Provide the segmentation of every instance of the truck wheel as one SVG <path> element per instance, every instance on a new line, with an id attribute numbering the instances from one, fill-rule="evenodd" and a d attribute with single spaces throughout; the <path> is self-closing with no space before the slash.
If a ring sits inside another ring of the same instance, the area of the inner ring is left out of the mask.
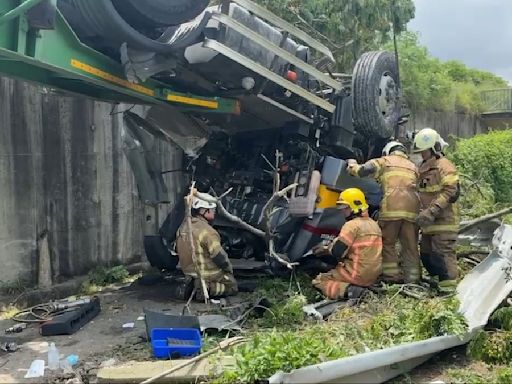
<path id="1" fill-rule="evenodd" d="M 158 28 L 178 25 L 189 21 L 199 15 L 208 6 L 209 0 L 149 0 L 145 1 L 137 0 L 112 0 L 119 13 L 132 25 L 137 28 Z"/>
<path id="2" fill-rule="evenodd" d="M 376 136 L 382 138 L 389 138 L 394 134 L 394 130 L 400 118 L 400 91 L 398 83 L 398 74 L 395 57 L 392 53 L 384 51 L 366 52 L 360 57 L 354 68 L 352 82 L 354 124 L 357 130 L 366 137 Z"/>

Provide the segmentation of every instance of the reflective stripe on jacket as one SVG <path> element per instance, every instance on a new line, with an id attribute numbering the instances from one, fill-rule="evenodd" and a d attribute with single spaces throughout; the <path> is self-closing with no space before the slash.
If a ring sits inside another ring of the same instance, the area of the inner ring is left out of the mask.
<path id="1" fill-rule="evenodd" d="M 344 259 L 336 266 L 336 271 L 340 274 L 344 281 L 361 286 L 371 286 L 377 279 L 382 271 L 382 233 L 377 223 L 369 217 L 357 217 L 345 223 L 340 232 L 338 239 L 348 246 Z"/>
<path id="2" fill-rule="evenodd" d="M 182 271 L 186 274 L 195 278 L 199 277 L 198 272 L 205 281 L 212 281 L 225 274 L 211 259 L 219 254 L 224 254 L 227 260 L 228 257 L 221 245 L 220 240 L 220 236 L 216 230 L 208 224 L 208 222 L 203 217 L 194 217 L 191 219 L 192 225 L 192 233 L 195 250 L 195 264 L 194 261 L 192 251 L 188 234 L 186 221 L 183 223 L 178 231 L 177 242 L 177 251 L 179 258 Z"/>
<path id="3" fill-rule="evenodd" d="M 417 187 L 418 171 L 414 163 L 409 160 L 405 154 L 395 152 L 394 154 L 376 159 L 371 160 L 368 162 L 374 170 L 373 177 L 377 179 L 383 190 L 383 197 L 379 213 L 379 220 L 406 220 L 415 222 L 419 212 L 420 204 Z"/>
<path id="4" fill-rule="evenodd" d="M 434 223 L 421 228 L 422 232 L 426 234 L 457 233 L 459 229 L 459 209 L 457 203 L 451 203 L 450 200 L 456 196 L 458 192 L 459 177 L 456 167 L 449 160 L 444 157 L 437 158 L 433 157 L 422 163 L 419 170 L 420 174 L 419 181 L 419 190 L 422 209 L 426 209 L 430 210 L 435 218 Z"/>

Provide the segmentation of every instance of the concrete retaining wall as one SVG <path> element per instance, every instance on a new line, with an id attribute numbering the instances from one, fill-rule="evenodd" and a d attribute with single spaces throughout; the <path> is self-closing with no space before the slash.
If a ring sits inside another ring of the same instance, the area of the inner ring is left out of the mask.
<path id="1" fill-rule="evenodd" d="M 0 77 L 0 284 L 23 278 L 35 283 L 37 274 L 37 239 L 42 233 L 48 232 L 54 282 L 63 280 L 67 277 L 85 273 L 91 268 L 101 264 L 108 265 L 140 261 L 143 257 L 142 240 L 143 208 L 139 201 L 133 176 L 121 148 L 122 114 L 111 114 L 113 106 L 107 103 L 97 102 L 86 98 L 52 94 L 44 88 Z M 181 166 L 181 152 L 168 145 L 160 145 L 160 151 L 164 169 L 175 169 Z M 175 201 L 177 191 L 181 189 L 180 173 L 166 175 L 171 203 Z"/>
<path id="2" fill-rule="evenodd" d="M 486 128 L 481 124 L 481 120 L 479 116 L 469 115 L 458 113 L 430 111 L 421 111 L 415 113 L 410 119 L 407 125 L 407 130 L 414 130 L 418 131 L 425 127 L 429 127 L 438 131 L 442 136 L 446 138 L 450 135 L 464 138 L 473 136 L 476 134 L 486 132 Z"/>

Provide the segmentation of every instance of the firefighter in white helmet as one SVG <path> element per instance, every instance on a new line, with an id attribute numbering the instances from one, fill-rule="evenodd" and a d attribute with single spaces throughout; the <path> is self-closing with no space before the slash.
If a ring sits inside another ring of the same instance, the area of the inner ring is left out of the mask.
<path id="1" fill-rule="evenodd" d="M 418 229 L 416 223 L 419 211 L 419 199 L 417 190 L 418 170 L 414 163 L 408 159 L 405 146 L 397 141 L 391 141 L 384 147 L 381 158 L 373 159 L 362 165 L 358 165 L 354 160 L 349 160 L 348 171 L 351 175 L 361 177 L 371 176 L 378 180 L 383 190 L 383 198 L 380 208 L 378 221 L 382 231 L 383 239 L 383 281 L 397 283 L 405 282 L 410 283 L 418 282 L 421 277 L 421 264 L 418 249 Z M 396 249 L 397 240 L 401 246 L 401 253 L 399 259 Z"/>
<path id="2" fill-rule="evenodd" d="M 442 153 L 444 141 L 436 131 L 430 128 L 425 128 L 416 134 L 414 139 L 413 152 L 421 154 L 423 161 L 419 168 L 419 189 L 421 204 L 421 210 L 417 220 L 422 232 L 422 238 L 420 246 L 421 259 L 429 274 L 439 278 L 439 290 L 443 293 L 450 293 L 456 290 L 458 272 L 455 247 L 459 226 L 459 218 L 458 207 L 456 203 L 459 195 L 459 177 L 456 167 Z"/>
<path id="3" fill-rule="evenodd" d="M 195 255 L 193 254 L 188 231 L 188 227 L 185 221 L 181 226 L 178 232 L 177 241 L 177 251 L 180 263 L 183 273 L 194 278 L 195 284 L 198 293 L 196 299 L 201 300 L 201 283 L 199 277 L 205 281 L 210 297 L 220 297 L 224 296 L 235 295 L 238 291 L 237 283 L 234 277 L 232 266 L 227 254 L 221 245 L 219 233 L 208 223 L 214 220 L 216 207 L 215 199 L 209 195 L 203 194 L 209 199 L 202 199 L 195 197 L 192 204 L 191 233 L 194 244 Z"/>

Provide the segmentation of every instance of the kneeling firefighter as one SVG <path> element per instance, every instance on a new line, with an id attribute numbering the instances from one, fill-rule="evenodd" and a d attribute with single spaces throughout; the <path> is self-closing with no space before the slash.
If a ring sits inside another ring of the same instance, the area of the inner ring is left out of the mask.
<path id="1" fill-rule="evenodd" d="M 191 276 L 194 280 L 194 284 L 197 289 L 198 297 L 202 294 L 200 277 L 205 281 L 210 297 L 220 297 L 224 296 L 235 295 L 238 291 L 237 283 L 234 277 L 232 266 L 227 254 L 221 246 L 219 233 L 208 223 L 215 219 L 216 204 L 199 198 L 195 197 L 192 204 L 191 235 L 194 243 L 195 255 L 193 254 L 192 250 L 187 226 L 185 220 L 178 231 L 177 242 L 177 251 L 181 268 L 185 275 Z"/>
<path id="2" fill-rule="evenodd" d="M 384 197 L 381 202 L 378 222 L 383 234 L 383 280 L 387 282 L 399 283 L 403 282 L 410 283 L 418 283 L 421 277 L 421 264 L 418 249 L 418 229 L 416 223 L 420 207 L 420 202 L 417 188 L 418 170 L 414 163 L 407 157 L 405 145 L 397 141 L 391 141 L 383 149 L 381 158 L 373 159 L 362 165 L 357 164 L 354 160 L 349 160 L 348 171 L 352 176 L 365 177 L 370 176 L 376 179 L 382 187 Z M 401 244 L 400 265 L 396 247 L 397 241 Z"/>
<path id="3" fill-rule="evenodd" d="M 422 232 L 422 239 L 420 245 L 420 253 L 422 262 L 431 276 L 439 278 L 439 290 L 443 293 L 449 293 L 455 291 L 457 283 L 458 269 L 455 248 L 459 227 L 459 216 L 457 202 L 460 193 L 458 172 L 455 166 L 442 153 L 443 140 L 437 132 L 430 128 L 426 128 L 417 133 L 414 139 L 413 153 L 421 153 L 423 161 L 419 168 L 419 189 L 421 204 L 421 210 L 417 220 Z"/>
<path id="4" fill-rule="evenodd" d="M 369 217 L 368 206 L 364 193 L 356 188 L 349 188 L 340 194 L 337 205 L 347 221 L 343 226 L 337 238 L 327 246 L 322 245 L 315 247 L 314 251 L 317 256 L 332 256 L 337 262 L 336 266 L 328 272 L 319 274 L 313 281 L 314 286 L 330 299 L 352 298 L 360 295 L 364 288 L 370 286 L 376 282 L 382 271 L 382 233 L 377 223 Z"/>

